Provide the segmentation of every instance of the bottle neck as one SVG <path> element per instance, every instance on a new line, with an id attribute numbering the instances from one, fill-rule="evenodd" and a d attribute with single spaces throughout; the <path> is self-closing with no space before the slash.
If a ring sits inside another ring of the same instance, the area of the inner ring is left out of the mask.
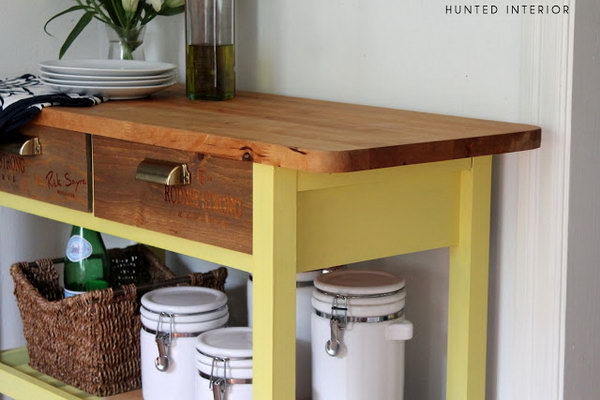
<path id="1" fill-rule="evenodd" d="M 78 226 L 73 226 L 71 233 L 71 236 L 77 235 L 85 237 L 96 238 L 101 238 L 101 234 L 98 232 L 84 227 Z"/>

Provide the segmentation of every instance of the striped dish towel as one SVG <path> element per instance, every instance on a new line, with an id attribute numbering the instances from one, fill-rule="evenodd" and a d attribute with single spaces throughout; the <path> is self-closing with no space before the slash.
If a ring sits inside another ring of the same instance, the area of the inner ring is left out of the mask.
<path id="1" fill-rule="evenodd" d="M 26 74 L 20 77 L 12 79 L 0 80 L 0 134 L 12 131 L 16 129 L 30 121 L 41 112 L 44 107 L 53 106 L 66 106 L 83 107 L 94 106 L 107 100 L 103 98 L 95 96 L 61 93 L 43 84 L 39 78 L 30 74 Z"/>

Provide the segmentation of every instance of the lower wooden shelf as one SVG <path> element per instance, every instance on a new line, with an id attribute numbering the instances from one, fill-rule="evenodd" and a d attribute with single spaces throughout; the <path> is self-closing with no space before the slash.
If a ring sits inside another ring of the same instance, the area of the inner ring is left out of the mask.
<path id="1" fill-rule="evenodd" d="M 56 400 L 61 399 L 68 400 L 83 399 L 130 400 L 142 400 L 141 390 L 134 391 L 104 398 L 96 397 L 39 372 L 33 369 L 28 365 L 29 359 L 27 349 L 24 347 L 13 349 L 0 352 L 0 393 L 4 394 L 17 400 L 43 399 L 48 400 Z"/>

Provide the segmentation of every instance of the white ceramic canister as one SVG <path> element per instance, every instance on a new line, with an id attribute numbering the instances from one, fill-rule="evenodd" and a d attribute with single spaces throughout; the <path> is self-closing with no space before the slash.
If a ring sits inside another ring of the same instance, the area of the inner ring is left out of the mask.
<path id="1" fill-rule="evenodd" d="M 142 326 L 140 338 L 141 342 L 141 364 L 143 396 L 145 400 L 163 400 L 167 399 L 188 400 L 195 399 L 194 389 L 196 372 L 195 359 L 196 337 L 206 331 L 222 327 L 228 322 L 229 317 L 226 294 L 217 290 L 199 287 L 170 287 L 154 290 L 144 295 L 141 300 L 142 305 L 140 310 Z"/>
<path id="2" fill-rule="evenodd" d="M 206 332 L 198 336 L 196 343 L 196 365 L 197 369 L 195 381 L 196 400 L 252 400 L 252 330 L 248 328 L 238 328 L 224 328 Z"/>
<path id="3" fill-rule="evenodd" d="M 312 302 L 314 309 L 312 316 L 312 366 L 313 400 L 328 400 L 403 399 L 404 373 L 404 342 L 412 338 L 413 328 L 412 324 L 404 319 L 405 289 L 405 281 L 388 272 L 372 271 L 343 270 L 320 276 L 315 280 Z"/>
<path id="4" fill-rule="evenodd" d="M 296 400 L 310 400 L 312 391 L 311 376 L 311 318 L 312 308 L 311 301 L 314 279 L 321 275 L 321 271 L 312 271 L 310 272 L 298 273 L 296 279 Z M 252 328 L 252 291 L 253 289 L 252 276 L 249 277 L 247 288 L 248 324 Z"/>

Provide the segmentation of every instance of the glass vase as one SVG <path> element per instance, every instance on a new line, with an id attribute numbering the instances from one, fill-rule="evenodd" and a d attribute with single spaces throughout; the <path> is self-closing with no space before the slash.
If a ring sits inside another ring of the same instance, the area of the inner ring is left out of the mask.
<path id="1" fill-rule="evenodd" d="M 109 42 L 108 57 L 110 59 L 133 60 L 145 60 L 143 45 L 145 30 L 145 26 L 130 28 L 124 28 L 106 25 Z"/>

